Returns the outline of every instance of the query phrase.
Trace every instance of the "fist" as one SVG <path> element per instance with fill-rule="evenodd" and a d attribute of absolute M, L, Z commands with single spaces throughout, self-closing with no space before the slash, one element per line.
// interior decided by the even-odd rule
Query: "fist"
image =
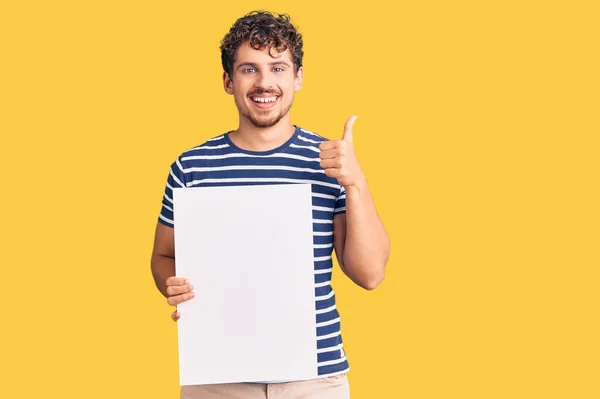
<path fill-rule="evenodd" d="M 194 287 L 193 286 L 188 279 L 173 276 L 166 279 L 167 289 L 166 288 L 167 296 L 167 300 L 168 304 L 172 306 L 176 306 L 181 303 L 189 300 L 195 297 L 195 293 L 193 291 Z M 179 311 L 175 310 L 171 316 L 174 321 L 177 321 L 180 317 Z"/>
<path fill-rule="evenodd" d="M 352 128 L 357 116 L 351 116 L 346 122 L 342 139 L 323 142 L 319 146 L 321 160 L 320 165 L 325 171 L 327 176 L 336 178 L 341 186 L 347 189 L 351 186 L 355 186 L 361 183 L 364 179 L 364 175 L 356 157 L 354 149 Z"/>

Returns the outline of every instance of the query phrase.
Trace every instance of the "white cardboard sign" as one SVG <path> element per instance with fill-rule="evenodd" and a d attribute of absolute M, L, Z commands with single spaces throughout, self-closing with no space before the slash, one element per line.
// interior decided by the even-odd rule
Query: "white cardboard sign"
<path fill-rule="evenodd" d="M 194 286 L 196 297 L 177 306 L 182 318 L 178 322 L 180 385 L 246 382 L 290 381 L 317 378 L 317 362 L 311 191 L 310 184 L 275 185 L 189 188 L 174 189 L 175 255 L 177 276 L 189 278 Z"/>

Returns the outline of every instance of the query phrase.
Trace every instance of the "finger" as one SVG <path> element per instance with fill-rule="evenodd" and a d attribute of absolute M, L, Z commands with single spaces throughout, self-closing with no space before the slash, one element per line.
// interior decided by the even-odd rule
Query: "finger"
<path fill-rule="evenodd" d="M 168 286 L 166 290 L 167 294 L 171 296 L 182 294 L 193 291 L 194 287 L 190 284 L 185 284 L 187 285 L 175 286 Z"/>
<path fill-rule="evenodd" d="M 334 158 L 332 159 L 327 159 L 323 160 L 320 162 L 320 166 L 324 169 L 333 168 L 340 168 L 341 166 L 341 160 L 338 158 Z"/>
<path fill-rule="evenodd" d="M 189 300 L 195 297 L 195 293 L 193 292 L 183 294 L 169 297 L 167 300 L 168 304 L 172 306 L 176 306 L 181 303 Z"/>
<path fill-rule="evenodd" d="M 325 170 L 325 174 L 329 177 L 333 177 L 336 178 L 341 176 L 341 169 L 339 168 L 329 168 Z"/>
<path fill-rule="evenodd" d="M 352 115 L 345 123 L 344 132 L 342 139 L 345 141 L 352 143 L 353 141 L 353 127 L 355 120 L 356 122 L 357 117 L 356 115 Z"/>
<path fill-rule="evenodd" d="M 342 154 L 340 147 L 335 149 L 331 149 L 331 150 L 324 151 L 319 154 L 319 158 L 322 160 L 329 159 L 333 159 L 341 156 Z"/>
<path fill-rule="evenodd" d="M 189 284 L 189 280 L 186 278 L 171 276 L 166 281 L 166 285 L 169 286 L 177 286 L 182 285 Z"/>
<path fill-rule="evenodd" d="M 177 321 L 178 321 L 181 316 L 179 312 L 176 309 L 171 315 L 172 320 L 176 322 Z"/>
<path fill-rule="evenodd" d="M 321 143 L 319 146 L 320 151 L 324 151 L 336 148 L 340 146 L 340 140 L 329 140 L 331 141 L 326 141 Z"/>

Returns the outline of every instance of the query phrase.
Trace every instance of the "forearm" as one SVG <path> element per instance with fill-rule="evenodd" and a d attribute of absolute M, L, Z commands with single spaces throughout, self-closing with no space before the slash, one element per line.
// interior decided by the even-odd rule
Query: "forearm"
<path fill-rule="evenodd" d="M 360 183 L 346 188 L 346 233 L 343 257 L 343 262 L 346 273 L 352 276 L 354 281 L 366 289 L 374 289 L 384 278 L 385 265 L 388 259 L 390 250 L 389 238 L 377 213 L 367 182 L 364 178 Z"/>
<path fill-rule="evenodd" d="M 159 290 L 163 296 L 168 297 L 167 292 L 167 287 L 166 280 L 170 277 L 175 275 L 175 259 L 173 258 L 162 255 L 153 255 L 151 261 L 151 268 L 153 277 L 156 285 Z"/>

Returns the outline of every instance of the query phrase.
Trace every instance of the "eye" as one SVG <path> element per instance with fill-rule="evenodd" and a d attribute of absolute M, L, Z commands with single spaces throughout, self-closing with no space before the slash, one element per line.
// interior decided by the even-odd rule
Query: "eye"
<path fill-rule="evenodd" d="M 256 69 L 254 68 L 250 68 L 252 67 L 243 69 L 243 72 L 246 73 L 252 73 L 256 71 Z"/>
<path fill-rule="evenodd" d="M 284 70 L 283 68 L 279 67 L 274 67 L 273 70 L 275 72 L 283 72 Z"/>

